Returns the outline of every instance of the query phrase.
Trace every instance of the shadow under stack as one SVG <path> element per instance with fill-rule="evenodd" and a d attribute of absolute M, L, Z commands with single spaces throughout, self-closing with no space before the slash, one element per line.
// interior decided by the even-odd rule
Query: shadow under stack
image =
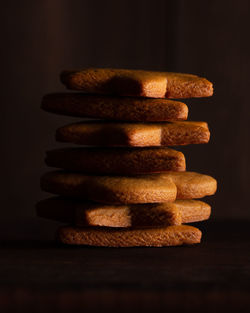
<path fill-rule="evenodd" d="M 86 118 L 83 122 L 63 126 L 56 131 L 56 141 L 78 144 L 78 147 L 65 148 L 48 151 L 45 160 L 47 165 L 59 169 L 45 174 L 41 179 L 41 189 L 58 196 L 40 201 L 37 205 L 37 216 L 60 221 L 71 226 L 61 226 L 57 232 L 58 240 L 66 244 L 115 247 L 154 246 L 171 246 L 200 243 L 202 231 L 186 224 L 208 219 L 211 211 L 210 205 L 196 199 L 215 194 L 217 186 L 216 180 L 209 176 L 193 172 L 187 172 L 184 154 L 168 147 L 172 146 L 208 143 L 211 134 L 206 123 L 186 121 L 188 114 L 188 108 L 184 103 L 170 99 L 212 96 L 213 92 L 212 84 L 204 78 L 187 74 L 133 70 L 103 69 L 87 69 L 78 71 L 64 71 L 61 75 L 61 80 L 69 89 L 78 90 L 80 93 L 58 93 L 46 95 L 42 102 L 42 110 L 58 114 Z"/>

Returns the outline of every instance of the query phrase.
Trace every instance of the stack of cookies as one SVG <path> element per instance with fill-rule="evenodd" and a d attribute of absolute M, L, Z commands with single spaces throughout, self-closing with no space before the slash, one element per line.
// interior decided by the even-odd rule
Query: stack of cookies
<path fill-rule="evenodd" d="M 213 92 L 212 84 L 205 79 L 194 75 L 176 73 L 110 69 L 86 69 L 79 71 L 64 71 L 61 76 L 61 81 L 70 89 L 82 91 L 78 93 L 59 93 L 46 95 L 42 102 L 42 109 L 53 113 L 85 118 L 86 120 L 59 128 L 56 132 L 56 140 L 60 142 L 78 144 L 78 147 L 69 147 L 48 151 L 45 160 L 47 165 L 59 169 L 43 175 L 41 179 L 41 189 L 58 196 L 41 201 L 37 205 L 38 216 L 59 221 L 70 225 L 60 227 L 56 234 L 60 241 L 67 244 L 116 247 L 149 246 L 170 246 L 200 243 L 201 233 L 199 229 L 184 224 L 205 220 L 209 218 L 211 210 L 210 206 L 204 202 L 195 200 L 215 193 L 217 186 L 216 180 L 210 176 L 186 171 L 185 158 L 181 152 L 168 148 L 172 146 L 208 143 L 211 134 L 206 123 L 185 121 L 188 115 L 188 108 L 184 103 L 168 99 L 212 96 Z"/>

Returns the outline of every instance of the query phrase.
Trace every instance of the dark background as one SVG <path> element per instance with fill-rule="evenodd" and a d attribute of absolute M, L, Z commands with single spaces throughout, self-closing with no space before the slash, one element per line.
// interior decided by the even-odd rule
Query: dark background
<path fill-rule="evenodd" d="M 213 175 L 218 181 L 218 191 L 216 196 L 207 199 L 213 209 L 213 218 L 250 218 L 248 199 L 250 183 L 250 173 L 249 169 L 250 153 L 249 137 L 250 129 L 249 80 L 250 66 L 250 43 L 249 39 L 250 21 L 250 4 L 249 0 L 231 1 L 202 1 L 198 0 L 182 1 L 153 1 L 148 0 L 118 1 L 77 0 L 73 1 L 54 0 L 32 1 L 6 1 L 1 3 L 0 18 L 1 50 L 1 159 L 1 206 L 0 233 L 1 239 L 52 238 L 56 224 L 35 218 L 34 202 L 47 196 L 39 190 L 39 177 L 46 169 L 43 163 L 45 150 L 59 146 L 54 140 L 54 132 L 57 127 L 75 120 L 42 112 L 39 108 L 42 96 L 48 92 L 63 91 L 64 87 L 59 82 L 59 74 L 62 69 L 93 67 L 137 68 L 166 71 L 186 72 L 204 76 L 213 82 L 215 91 L 212 98 L 186 100 L 190 110 L 189 119 L 207 121 L 211 131 L 211 140 L 209 144 L 185 147 L 181 148 L 187 158 L 187 169 Z"/>

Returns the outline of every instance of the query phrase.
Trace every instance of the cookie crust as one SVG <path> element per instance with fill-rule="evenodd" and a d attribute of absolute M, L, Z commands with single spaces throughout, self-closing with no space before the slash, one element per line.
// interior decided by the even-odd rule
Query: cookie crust
<path fill-rule="evenodd" d="M 76 245 L 103 246 L 104 247 L 136 247 L 140 246 L 149 247 L 176 246 L 185 244 L 188 245 L 199 243 L 202 235 L 201 231 L 195 227 L 183 225 L 171 226 L 156 228 L 132 229 L 119 229 L 119 230 L 107 228 L 79 228 L 67 226 L 59 228 L 57 235 L 58 240 L 65 244 Z"/>
<path fill-rule="evenodd" d="M 153 203 L 172 202 L 178 199 L 195 199 L 214 194 L 217 188 L 217 183 L 215 179 L 209 176 L 193 172 L 169 172 L 165 174 L 157 174 L 133 176 L 90 176 L 78 173 L 59 171 L 45 173 L 41 178 L 41 186 L 42 190 L 59 195 L 71 197 L 75 197 L 98 202 L 112 204 L 125 204 L 148 203 Z"/>
<path fill-rule="evenodd" d="M 183 122 L 147 123 L 123 123 L 101 122 L 93 122 L 88 121 L 84 122 L 71 124 L 59 128 L 56 132 L 56 140 L 62 142 L 68 142 L 83 145 L 106 147 L 105 146 L 141 147 L 156 146 L 171 146 L 208 143 L 210 138 L 210 134 L 207 123 L 203 122 Z"/>
<path fill-rule="evenodd" d="M 50 94 L 43 97 L 41 108 L 48 112 L 69 116 L 78 117 L 102 119 L 120 121 L 150 122 L 169 121 L 186 120 L 188 116 L 188 107 L 184 103 L 176 101 L 165 99 L 140 98 L 130 97 L 117 97 L 92 95 L 80 93 L 53 93 L 55 94 Z"/>
<path fill-rule="evenodd" d="M 149 97 L 154 98 L 176 98 L 205 97 L 213 95 L 213 85 L 207 79 L 190 74 L 177 73 L 136 70 L 100 68 L 87 68 L 89 69 L 77 70 L 66 70 L 61 73 L 61 81 L 68 89 L 80 90 L 87 93 L 103 94 L 107 94 L 125 96 Z"/>
<path fill-rule="evenodd" d="M 124 175 L 131 175 L 155 173 L 170 171 L 185 171 L 186 167 L 184 154 L 180 152 L 169 148 L 111 148 L 89 148 L 65 148 L 48 151 L 47 150 L 45 162 L 48 166 L 65 169 L 65 170 L 81 172 L 89 174 Z"/>
<path fill-rule="evenodd" d="M 211 207 L 204 202 L 196 200 L 177 200 L 172 203 L 140 204 L 134 205 L 110 205 L 92 202 L 82 201 L 60 197 L 54 197 L 37 202 L 36 208 L 37 216 L 81 227 L 93 226 L 112 227 L 120 227 L 124 228 L 133 227 L 151 227 L 171 225 L 179 225 L 183 223 L 190 223 L 205 220 L 209 218 L 211 211 Z"/>

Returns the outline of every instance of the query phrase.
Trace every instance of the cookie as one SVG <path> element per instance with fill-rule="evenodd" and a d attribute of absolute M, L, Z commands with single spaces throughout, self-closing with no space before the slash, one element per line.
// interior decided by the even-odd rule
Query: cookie
<path fill-rule="evenodd" d="M 212 83 L 205 79 L 195 75 L 178 73 L 136 70 L 118 69 L 89 68 L 87 69 L 76 71 L 63 71 L 61 74 L 61 81 L 68 89 L 80 90 L 87 93 L 100 94 L 107 94 L 125 96 L 129 96 L 159 98 L 179 98 L 202 97 L 212 96 L 213 92 L 213 88 Z"/>
<path fill-rule="evenodd" d="M 52 150 L 47 152 L 45 161 L 48 166 L 65 169 L 71 171 L 76 171 L 88 174 L 103 174 L 130 175 L 156 173 L 170 171 L 185 171 L 185 158 L 182 152 L 167 148 L 111 148 L 92 148 L 69 148 Z"/>
<path fill-rule="evenodd" d="M 76 245 L 103 246 L 104 247 L 132 247 L 145 246 L 152 247 L 173 246 L 194 244 L 200 242 L 202 234 L 200 230 L 192 226 L 180 225 L 175 226 L 169 226 L 157 228 L 127 229 L 96 228 L 80 228 L 68 226 L 60 227 L 57 233 L 57 237 L 59 241 L 65 244 Z"/>
<path fill-rule="evenodd" d="M 182 122 L 148 123 L 133 123 L 97 122 L 87 121 L 85 122 L 70 124 L 56 130 L 56 140 L 62 142 L 67 142 L 84 145 L 97 146 L 136 146 L 140 147 L 149 146 L 170 146 L 207 143 L 210 137 L 210 133 L 206 122 Z"/>
<path fill-rule="evenodd" d="M 169 172 L 165 174 L 157 174 L 133 176 L 90 176 L 78 173 L 59 171 L 56 171 L 47 173 L 41 177 L 41 186 L 42 190 L 55 194 L 64 196 L 81 198 L 102 203 L 117 204 L 150 203 L 172 202 L 176 199 L 190 199 L 201 198 L 205 196 L 214 194 L 216 190 L 217 186 L 216 180 L 209 176 L 192 172 Z"/>
<path fill-rule="evenodd" d="M 190 223 L 205 220 L 209 218 L 211 211 L 211 207 L 207 204 L 201 201 L 193 200 L 177 200 L 171 203 L 142 204 L 132 205 L 110 205 L 91 202 L 81 201 L 60 197 L 54 197 L 40 201 L 36 206 L 37 216 L 79 226 L 93 226 L 116 227 L 144 227 L 149 226 L 153 227 L 171 225 L 179 225 L 183 223 Z"/>
<path fill-rule="evenodd" d="M 165 99 L 140 98 L 126 97 L 113 97 L 93 95 L 78 93 L 56 93 L 47 95 L 43 98 L 41 108 L 46 111 L 59 114 L 77 117 L 93 118 L 102 119 L 122 121 L 149 122 L 186 120 L 188 115 L 188 108 L 184 103 Z"/>

